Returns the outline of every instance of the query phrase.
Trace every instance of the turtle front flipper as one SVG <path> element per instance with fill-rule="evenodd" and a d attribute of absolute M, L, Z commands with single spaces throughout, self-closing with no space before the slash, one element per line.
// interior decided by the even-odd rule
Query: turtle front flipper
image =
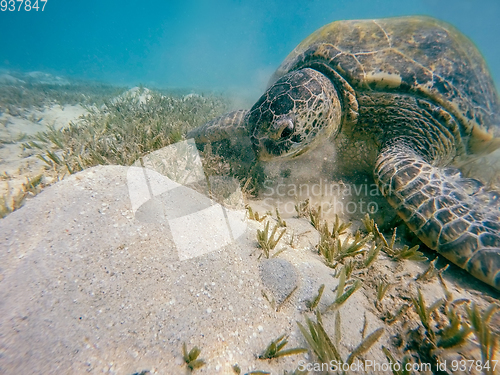
<path fill-rule="evenodd" d="M 225 161 L 229 163 L 232 173 L 237 176 L 243 176 L 249 173 L 254 166 L 257 160 L 256 155 L 253 149 L 249 133 L 247 115 L 249 110 L 238 110 L 226 114 L 212 120 L 199 127 L 194 129 L 187 133 L 186 138 L 194 138 L 199 150 L 204 151 L 206 145 L 210 145 L 210 152 L 223 157 Z"/>
<path fill-rule="evenodd" d="M 238 110 L 226 114 L 210 121 L 199 127 L 194 129 L 187 133 L 186 138 L 193 138 L 197 144 L 202 144 L 218 142 L 225 140 L 235 141 L 242 137 L 249 137 L 246 122 L 246 114 L 250 111 L 246 110 Z"/>
<path fill-rule="evenodd" d="M 466 270 L 474 276 L 500 290 L 500 229 L 499 192 L 489 191 L 477 180 L 462 177 L 457 169 L 435 167 L 427 162 L 408 145 L 393 145 L 380 152 L 375 167 L 375 180 L 384 195 L 413 232 L 429 247 L 437 251 L 451 261 Z"/>

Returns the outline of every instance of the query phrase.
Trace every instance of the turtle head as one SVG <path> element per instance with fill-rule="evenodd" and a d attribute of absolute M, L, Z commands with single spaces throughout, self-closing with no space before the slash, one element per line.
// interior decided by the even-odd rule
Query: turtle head
<path fill-rule="evenodd" d="M 268 160 L 278 157 L 295 157 L 305 152 L 338 131 L 341 123 L 341 106 L 337 91 L 332 82 L 324 74 L 309 68 L 305 68 L 287 74 L 272 85 L 252 108 L 248 115 L 248 124 L 250 129 L 253 146 L 260 160 Z"/>

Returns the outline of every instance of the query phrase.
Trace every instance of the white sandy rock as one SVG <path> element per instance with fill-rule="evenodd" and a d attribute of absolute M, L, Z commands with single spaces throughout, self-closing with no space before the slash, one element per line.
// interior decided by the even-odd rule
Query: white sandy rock
<path fill-rule="evenodd" d="M 299 287 L 276 311 L 262 295 L 271 284 L 280 294 L 276 299 L 283 303 L 282 291 L 266 277 L 261 278 L 259 272 L 273 270 L 265 267 L 256 243 L 256 229 L 263 229 L 264 223 L 248 220 L 246 232 L 231 243 L 213 251 L 181 260 L 167 220 L 140 221 L 134 216 L 128 190 L 126 166 L 94 167 L 74 175 L 46 189 L 20 209 L 0 221 L 0 373 L 74 374 L 89 373 L 129 374 L 146 370 L 158 374 L 187 374 L 181 350 L 184 341 L 189 349 L 198 345 L 206 365 L 194 372 L 200 374 L 233 374 L 232 366 L 238 364 L 243 373 L 259 370 L 279 374 L 296 369 L 300 360 L 310 362 L 316 358 L 310 353 L 269 360 L 256 359 L 270 342 L 283 334 L 289 335 L 289 344 L 285 349 L 307 345 L 295 321 L 305 324 L 305 316 L 314 317 L 305 307 L 305 301 L 313 298 L 322 283 L 327 286 L 319 307 L 323 309 L 334 301 L 338 279 L 332 277 L 333 270 L 325 266 L 314 250 L 319 234 L 303 219 L 287 219 L 287 232 L 275 251 L 285 248 L 274 262 L 286 264 L 281 270 L 290 290 L 295 286 Z M 372 295 L 360 289 L 341 307 L 342 337 L 339 350 L 344 360 L 362 340 L 362 331 L 366 321 L 365 336 L 384 325 L 374 307 Z M 382 345 L 390 346 L 390 336 L 395 333 L 388 330 L 364 358 L 379 362 L 388 362 L 381 350 Z M 335 320 L 333 313 L 324 313 L 323 318 L 326 331 L 333 335 Z M 204 235 L 203 228 L 190 232 L 193 237 Z M 427 293 L 431 304 L 439 295 Z M 402 281 L 397 288 L 409 288 Z"/>

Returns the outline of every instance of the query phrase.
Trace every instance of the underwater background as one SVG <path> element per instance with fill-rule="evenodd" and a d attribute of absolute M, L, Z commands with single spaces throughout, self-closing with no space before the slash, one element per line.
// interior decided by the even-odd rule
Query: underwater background
<path fill-rule="evenodd" d="M 337 0 L 279 1 L 261 0 L 248 1 L 236 0 L 203 0 L 130 2 L 118 1 L 61 1 L 51 0 L 46 3 L 44 11 L 0 11 L 0 68 L 12 71 L 37 71 L 128 86 L 140 84 L 150 87 L 173 88 L 188 88 L 198 90 L 228 90 L 252 101 L 259 97 L 273 71 L 299 42 L 319 27 L 336 20 L 345 19 L 374 18 L 404 15 L 425 14 L 450 22 L 475 42 L 487 60 L 497 85 L 500 79 L 500 21 L 500 0 L 420 0 L 416 1 L 380 0 Z"/>
<path fill-rule="evenodd" d="M 428 15 L 451 23 L 478 46 L 489 66 L 496 85 L 500 88 L 500 0 L 219 0 L 150 1 L 0 0 L 0 374 L 35 373 L 180 374 L 201 365 L 196 374 L 233 374 L 248 373 L 299 374 L 300 353 L 308 350 L 320 359 L 324 344 L 335 342 L 346 363 L 361 354 L 382 363 L 414 362 L 457 365 L 457 359 L 476 359 L 479 366 L 500 355 L 500 321 L 499 292 L 437 256 L 397 221 L 396 214 L 370 179 L 342 163 L 351 155 L 332 141 L 301 163 L 258 166 L 247 172 L 245 160 L 237 160 L 237 170 L 209 144 L 198 152 L 187 132 L 231 110 L 251 107 L 264 91 L 270 76 L 297 44 L 320 27 L 337 20 L 379 18 L 409 15 Z M 494 193 L 500 190 L 500 155 L 500 150 L 461 167 L 464 176 L 478 178 Z M 223 215 L 217 200 L 240 212 L 240 216 Z M 267 181 L 278 181 L 275 201 L 269 191 Z M 147 174 L 137 166 L 147 166 L 155 177 L 142 184 Z M 210 185 L 210 201 L 190 188 L 206 193 Z M 27 3 L 44 9 L 26 11 Z M 477 367 L 461 374 L 480 374 Z M 282 203 L 279 185 L 287 189 Z M 175 182 L 180 188 L 163 190 Z M 298 185 L 298 195 L 289 193 Z"/>

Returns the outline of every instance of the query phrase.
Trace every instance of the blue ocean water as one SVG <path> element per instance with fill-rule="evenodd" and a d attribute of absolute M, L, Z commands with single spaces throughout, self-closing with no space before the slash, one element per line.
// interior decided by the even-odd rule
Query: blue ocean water
<path fill-rule="evenodd" d="M 273 0 L 205 0 L 161 1 L 157 0 L 137 2 L 114 1 L 71 1 L 47 0 L 44 11 L 0 11 L 0 68 L 27 71 L 35 70 L 126 85 L 143 84 L 156 87 L 175 87 L 201 89 L 230 89 L 259 96 L 272 72 L 298 43 L 313 31 L 327 23 L 342 19 L 376 18 L 402 15 L 423 14 L 433 16 L 452 23 L 477 44 L 487 60 L 496 82 L 500 82 L 500 21 L 500 2 L 496 0 L 403 0 L 309 0 L 305 1 Z"/>

